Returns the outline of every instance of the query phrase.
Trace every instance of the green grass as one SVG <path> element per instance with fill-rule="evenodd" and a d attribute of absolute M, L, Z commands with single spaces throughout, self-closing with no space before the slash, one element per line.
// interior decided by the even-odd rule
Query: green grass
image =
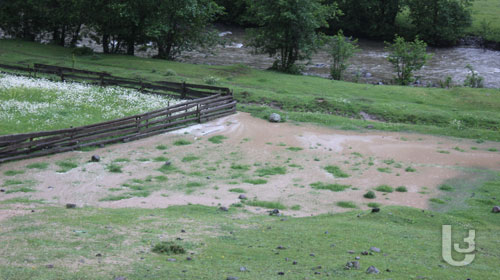
<path fill-rule="evenodd" d="M 247 205 L 257 207 L 272 209 L 275 209 L 284 210 L 288 208 L 279 202 L 264 201 L 254 200 L 249 200 L 244 203 Z"/>
<path fill-rule="evenodd" d="M 23 170 L 8 170 L 4 172 L 4 175 L 7 176 L 13 176 L 23 174 L 26 172 Z"/>
<path fill-rule="evenodd" d="M 166 150 L 169 148 L 165 145 L 161 144 L 162 145 L 158 145 L 157 144 L 156 149 L 161 150 Z"/>
<path fill-rule="evenodd" d="M 246 191 L 244 189 L 240 188 L 232 188 L 234 189 L 230 189 L 229 192 L 240 193 L 246 193 Z"/>
<path fill-rule="evenodd" d="M 450 192 L 454 190 L 454 188 L 452 186 L 444 184 L 444 185 L 439 186 L 439 189 L 443 191 Z"/>
<path fill-rule="evenodd" d="M 491 30 L 492 31 L 486 34 L 486 39 L 497 42 L 500 42 L 500 20 L 498 16 L 500 9 L 500 3 L 495 0 L 474 0 L 472 7 L 472 26 L 468 29 L 468 33 L 475 35 L 482 34 L 481 22 L 485 22 L 489 24 Z"/>
<path fill-rule="evenodd" d="M 189 188 L 193 188 L 202 187 L 204 184 L 200 182 L 188 182 L 187 184 L 186 182 L 186 187 Z"/>
<path fill-rule="evenodd" d="M 446 202 L 440 199 L 436 198 L 433 198 L 429 199 L 430 202 L 438 204 L 445 204 Z"/>
<path fill-rule="evenodd" d="M 5 192 L 7 194 L 22 192 L 22 193 L 35 192 L 35 190 L 33 188 L 24 186 L 23 187 L 19 187 L 10 189 Z"/>
<path fill-rule="evenodd" d="M 37 169 L 44 170 L 48 168 L 49 164 L 50 163 L 42 162 L 38 162 L 40 163 L 35 163 L 29 164 L 25 167 L 28 169 Z"/>
<path fill-rule="evenodd" d="M 218 135 L 216 136 L 215 136 L 208 138 L 208 141 L 214 144 L 219 144 L 223 143 L 223 140 L 227 139 L 227 137 L 222 135 Z"/>
<path fill-rule="evenodd" d="M 106 167 L 107 171 L 113 173 L 122 173 L 122 167 L 120 165 L 114 164 L 108 164 Z"/>
<path fill-rule="evenodd" d="M 107 201 L 116 201 L 128 199 L 132 198 L 133 197 L 127 194 L 120 194 L 122 195 L 109 196 L 102 198 L 98 201 L 106 202 Z"/>
<path fill-rule="evenodd" d="M 350 175 L 341 170 L 341 168 L 337 166 L 329 165 L 324 168 L 327 172 L 333 175 L 334 177 L 339 178 L 348 178 L 349 176 Z"/>
<path fill-rule="evenodd" d="M 416 169 L 412 167 L 408 167 L 404 170 L 407 172 L 416 172 Z"/>
<path fill-rule="evenodd" d="M 130 162 L 130 159 L 126 158 L 118 158 L 114 160 L 112 161 L 116 163 L 121 163 Z"/>
<path fill-rule="evenodd" d="M 357 206 L 354 202 L 350 201 L 340 201 L 336 203 L 336 205 L 342 208 L 357 208 Z"/>
<path fill-rule="evenodd" d="M 168 161 L 168 158 L 167 158 L 163 156 L 159 156 L 154 158 L 153 157 L 153 161 L 158 162 L 164 162 Z"/>
<path fill-rule="evenodd" d="M 250 184 L 257 185 L 266 184 L 267 182 L 267 180 L 258 178 L 259 179 L 247 179 L 243 180 L 244 183 L 248 183 Z"/>
<path fill-rule="evenodd" d="M 296 147 L 290 147 L 286 148 L 287 150 L 295 152 L 302 151 L 303 149 L 304 148 Z"/>
<path fill-rule="evenodd" d="M 489 148 L 488 151 L 492 152 L 496 152 L 499 150 L 495 148 Z"/>
<path fill-rule="evenodd" d="M 233 164 L 231 165 L 231 169 L 236 170 L 242 171 L 246 171 L 250 170 L 250 166 L 249 165 Z"/>
<path fill-rule="evenodd" d="M 65 173 L 79 166 L 75 162 L 69 161 L 59 161 L 55 163 L 57 164 L 55 165 L 59 166 L 60 170 L 59 168 L 56 172 L 63 173 Z"/>
<path fill-rule="evenodd" d="M 381 207 L 381 204 L 373 202 L 369 203 L 366 205 L 371 208 L 377 208 Z"/>
<path fill-rule="evenodd" d="M 286 167 L 274 166 L 276 167 L 268 167 L 260 168 L 256 170 L 256 174 L 261 177 L 266 176 L 279 175 L 283 175 L 287 173 L 287 171 Z"/>
<path fill-rule="evenodd" d="M 358 116 L 361 110 L 386 121 L 372 124 L 375 129 L 389 131 L 406 131 L 489 140 L 500 140 L 499 128 L 500 124 L 500 95 L 498 89 L 481 89 L 459 88 L 446 89 L 391 86 L 380 86 L 334 81 L 317 77 L 288 75 L 269 71 L 256 70 L 242 65 L 225 66 L 195 65 L 119 55 L 100 55 L 93 57 L 79 57 L 74 67 L 96 71 L 107 71 L 115 75 L 132 78 L 139 76 L 149 80 L 166 80 L 165 72 L 158 69 L 172 69 L 179 75 L 167 78 L 172 81 L 185 81 L 191 83 L 203 83 L 204 77 L 211 76 L 220 78 L 220 86 L 231 87 L 239 104 L 238 109 L 249 112 L 258 117 L 268 117 L 270 112 L 279 112 L 269 107 L 254 104 L 275 104 L 284 109 L 278 113 L 286 114 L 291 121 L 310 122 L 345 129 L 363 130 L 367 121 L 344 116 Z M 2 40 L 2 51 L 0 58 L 4 63 L 41 63 L 72 67 L 73 61 L 70 49 L 61 48 L 54 45 L 45 45 L 15 40 Z M 2 130 L 3 133 L 26 132 L 24 125 L 18 125 L 9 130 Z M 457 128 L 456 121 L 460 121 L 461 126 Z M 336 114 L 330 114 L 332 106 Z"/>
<path fill-rule="evenodd" d="M 404 186 L 399 186 L 394 190 L 397 192 L 406 192 L 408 191 L 406 187 Z"/>
<path fill-rule="evenodd" d="M 176 140 L 173 144 L 173 145 L 178 146 L 184 146 L 192 144 L 192 142 L 188 140 L 182 139 L 178 140 Z"/>
<path fill-rule="evenodd" d="M 322 190 L 328 190 L 336 192 L 340 192 L 350 188 L 352 187 L 350 185 L 332 184 L 328 184 L 321 182 L 316 182 L 311 184 L 310 184 L 312 188 Z"/>
<path fill-rule="evenodd" d="M 385 185 L 380 185 L 375 188 L 376 191 L 388 193 L 392 193 L 394 190 L 391 186 Z"/>
<path fill-rule="evenodd" d="M 185 156 L 182 160 L 182 162 L 192 162 L 200 159 L 199 157 L 192 155 L 187 155 L 189 156 Z"/>
<path fill-rule="evenodd" d="M 383 167 L 385 168 L 377 168 L 377 172 L 378 171 L 382 173 L 390 173 L 392 172 L 391 168 L 387 167 Z"/>
<path fill-rule="evenodd" d="M 299 205 L 293 205 L 293 206 L 289 208 L 292 210 L 297 211 L 301 210 L 301 206 Z"/>

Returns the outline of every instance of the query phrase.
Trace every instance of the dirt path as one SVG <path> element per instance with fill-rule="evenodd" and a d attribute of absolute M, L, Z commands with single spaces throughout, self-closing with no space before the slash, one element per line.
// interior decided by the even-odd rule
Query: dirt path
<path fill-rule="evenodd" d="M 131 143 L 114 145 L 88 152 L 74 152 L 0 165 L 0 186 L 5 192 L 0 193 L 0 201 L 23 197 L 58 204 L 75 203 L 80 206 L 161 208 L 173 205 L 195 204 L 228 206 L 239 201 L 239 193 L 228 191 L 237 188 L 243 190 L 248 198 L 282 203 L 288 208 L 285 212 L 292 215 L 303 216 L 347 210 L 336 205 L 340 201 L 351 201 L 361 208 L 367 208 L 367 203 L 374 202 L 385 205 L 405 205 L 424 209 L 428 207 L 428 200 L 439 193 L 438 187 L 449 179 L 461 176 L 473 176 L 474 169 L 487 169 L 500 170 L 500 152 L 487 151 L 490 147 L 500 150 L 500 144 L 491 142 L 478 144 L 474 141 L 414 134 L 373 132 L 354 132 L 337 130 L 306 124 L 283 123 L 277 124 L 254 118 L 244 112 L 205 124 Z M 362 195 L 380 185 L 405 186 L 409 192 L 377 193 L 377 199 L 366 199 Z M 317 183 L 351 185 L 349 189 L 340 192 L 313 189 L 310 184 Z M 336 178 L 325 170 L 325 166 L 336 166 L 349 175 L 349 178 Z M 258 176 L 259 169 L 269 169 L 273 167 L 286 169 L 285 174 Z M 58 173 L 60 161 L 72 161 L 78 166 L 64 173 Z M 33 163 L 49 163 L 48 169 L 29 169 L 25 167 Z M 215 135 L 227 136 L 220 145 L 207 140 Z M 122 173 L 113 173 L 108 170 L 110 164 L 121 166 Z M 94 154 L 100 155 L 102 159 L 100 163 L 92 163 L 88 160 Z M 193 144 L 178 146 L 173 144 L 180 139 L 188 140 Z M 21 171 L 25 173 L 11 176 L 5 175 L 8 170 Z M 167 158 L 171 163 L 170 168 L 159 171 Z M 265 208 L 244 206 L 251 211 L 264 212 Z M 249 182 L 258 179 L 268 182 L 255 185 Z M 0 211 L 0 221 L 5 213 L 12 216 L 12 212 Z M 414 172 L 405 171 L 409 166 Z"/>

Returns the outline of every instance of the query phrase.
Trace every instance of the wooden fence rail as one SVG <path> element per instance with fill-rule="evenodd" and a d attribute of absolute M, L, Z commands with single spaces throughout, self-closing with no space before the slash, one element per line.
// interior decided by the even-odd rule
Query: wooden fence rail
<path fill-rule="evenodd" d="M 165 84 L 167 89 L 160 89 L 167 91 L 179 90 L 182 96 L 198 96 L 199 98 L 186 101 L 182 103 L 145 113 L 90 125 L 66 129 L 9 135 L 0 135 L 0 163 L 8 161 L 24 159 L 69 151 L 90 146 L 97 146 L 105 144 L 131 141 L 167 132 L 186 127 L 194 123 L 200 123 L 236 113 L 236 103 L 230 90 L 226 88 L 181 83 L 159 82 L 155 84 Z M 73 76 L 67 73 L 79 73 L 89 75 L 99 75 L 99 80 L 106 82 L 112 79 L 110 74 L 59 67 L 45 67 L 28 70 L 20 66 L 4 65 L 0 64 L 0 68 L 18 71 L 26 71 L 32 74 L 39 72 L 62 74 L 63 78 Z M 140 82 L 141 88 L 155 89 L 156 85 Z M 204 92 L 193 94 L 192 91 Z"/>

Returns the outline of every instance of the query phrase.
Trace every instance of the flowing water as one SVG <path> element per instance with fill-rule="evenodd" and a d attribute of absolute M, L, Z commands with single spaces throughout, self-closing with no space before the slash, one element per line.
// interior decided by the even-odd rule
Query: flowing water
<path fill-rule="evenodd" d="M 429 84 L 436 86 L 440 81 L 444 81 L 448 76 L 452 78 L 454 85 L 462 85 L 469 71 L 465 67 L 468 63 L 483 77 L 485 87 L 500 88 L 500 51 L 487 50 L 471 47 L 454 47 L 452 48 L 429 48 L 428 52 L 433 53 L 432 59 L 419 71 L 415 75 L 423 87 Z M 189 52 L 183 54 L 179 61 L 198 64 L 221 65 L 243 64 L 260 69 L 266 69 L 272 66 L 274 59 L 266 55 L 258 55 L 252 54 L 252 49 L 244 45 L 245 34 L 243 29 L 230 28 L 222 29 L 220 35 L 231 41 L 225 47 L 221 46 L 210 50 L 210 52 Z M 352 81 L 359 77 L 359 82 L 374 83 L 382 82 L 387 83 L 394 77 L 392 66 L 386 59 L 388 54 L 385 50 L 384 43 L 366 40 L 359 40 L 360 51 L 351 60 L 351 65 L 346 72 L 345 78 Z M 311 60 L 302 62 L 305 66 L 304 74 L 329 77 L 329 54 L 323 50 L 313 56 Z"/>

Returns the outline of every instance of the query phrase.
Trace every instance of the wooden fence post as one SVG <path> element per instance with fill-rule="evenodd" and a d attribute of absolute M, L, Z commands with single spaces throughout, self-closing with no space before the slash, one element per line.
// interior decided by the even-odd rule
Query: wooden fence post
<path fill-rule="evenodd" d="M 181 98 L 184 99 L 185 99 L 187 94 L 186 83 L 184 82 L 182 82 L 182 91 Z"/>
<path fill-rule="evenodd" d="M 199 123 L 201 123 L 201 112 L 200 105 L 198 102 L 197 107 L 198 124 Z"/>

